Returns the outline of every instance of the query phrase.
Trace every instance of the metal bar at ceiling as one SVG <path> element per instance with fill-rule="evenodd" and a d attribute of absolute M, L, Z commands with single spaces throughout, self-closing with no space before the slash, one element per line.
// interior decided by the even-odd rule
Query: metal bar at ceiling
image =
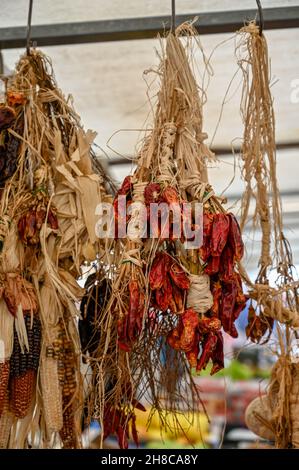
<path fill-rule="evenodd" d="M 158 17 L 128 18 L 114 20 L 38 25 L 32 26 L 31 35 L 31 40 L 39 46 L 48 46 L 129 40 L 154 38 L 158 33 L 162 34 L 170 28 L 170 16 L 160 16 Z M 257 10 L 239 10 L 237 11 L 226 11 L 202 13 L 198 14 L 198 20 L 195 26 L 201 34 L 210 34 L 234 32 L 241 27 L 245 21 L 255 19 Z M 265 29 L 299 28 L 299 6 L 288 7 L 267 8 L 263 10 Z M 0 49 L 18 48 L 26 46 L 26 27 L 7 27 L 0 29 Z M 176 15 L 176 24 L 192 20 L 197 14 Z"/>
<path fill-rule="evenodd" d="M 108 164 L 112 166 L 117 165 L 123 165 L 130 164 L 134 163 L 134 157 L 127 156 L 123 158 L 115 158 L 112 157 L 107 160 Z M 287 150 L 295 150 L 299 148 L 299 141 L 294 141 L 292 142 L 278 142 L 276 145 L 276 151 Z M 215 147 L 211 149 L 218 157 L 228 157 L 233 155 L 232 149 L 227 147 Z M 235 148 L 234 151 L 235 155 L 237 155 L 241 152 L 239 148 Z"/>

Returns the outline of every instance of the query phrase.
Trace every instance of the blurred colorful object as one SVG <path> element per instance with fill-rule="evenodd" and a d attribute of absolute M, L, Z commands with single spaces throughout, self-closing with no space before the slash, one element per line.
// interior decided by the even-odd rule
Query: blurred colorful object
<path fill-rule="evenodd" d="M 149 448 L 200 448 L 208 446 L 205 444 L 209 435 L 209 425 L 207 417 L 203 414 L 195 411 L 193 414 L 187 413 L 176 414 L 163 410 L 159 411 L 164 423 L 163 429 L 161 426 L 161 419 L 158 412 L 147 409 L 145 413 L 136 409 L 137 426 L 139 437 L 139 441 Z M 151 418 L 149 422 L 150 415 Z"/>

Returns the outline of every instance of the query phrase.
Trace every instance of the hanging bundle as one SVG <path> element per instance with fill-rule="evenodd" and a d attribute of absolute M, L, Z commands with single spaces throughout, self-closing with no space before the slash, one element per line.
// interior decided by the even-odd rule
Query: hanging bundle
<path fill-rule="evenodd" d="M 204 142 L 207 136 L 202 129 L 202 99 L 191 68 L 192 46 L 196 41 L 196 32 L 190 24 L 184 24 L 167 36 L 158 71 L 160 86 L 152 130 L 145 138 L 137 159 L 137 167 L 133 175 L 126 177 L 114 200 L 114 209 L 117 237 L 113 249 L 114 257 L 109 277 L 111 281 L 111 295 L 101 312 L 97 325 L 101 337 L 98 348 L 90 357 L 93 374 L 93 396 L 89 403 L 89 414 L 98 418 L 104 430 L 103 437 L 116 433 L 121 447 L 128 447 L 127 436 L 131 434 L 136 443 L 135 418 L 134 408 L 144 409 L 141 403 L 147 400 L 160 415 L 162 429 L 168 428 L 167 419 L 162 410 L 178 412 L 181 406 L 192 414 L 200 399 L 192 376 L 195 371 L 200 372 L 212 361 L 212 375 L 224 367 L 223 340 L 222 329 L 233 337 L 238 336 L 234 323 L 245 305 L 246 301 L 236 263 L 241 260 L 244 251 L 239 226 L 233 214 L 226 212 L 207 180 L 206 164 L 215 157 Z M 195 214 L 197 202 L 203 206 L 203 244 L 189 249 L 188 244 L 200 230 Z M 118 230 L 122 222 L 126 225 L 125 237 L 121 238 Z M 188 222 L 193 231 L 190 235 L 184 228 Z M 189 203 L 189 211 L 184 212 L 185 203 Z M 159 207 L 156 219 L 152 213 Z M 186 36 L 184 45 L 180 35 Z"/>
<path fill-rule="evenodd" d="M 265 335 L 268 330 L 271 335 L 274 319 L 295 327 L 299 327 L 298 298 L 298 283 L 294 278 L 294 270 L 291 249 L 283 232 L 281 203 L 277 180 L 276 167 L 275 122 L 272 98 L 270 88 L 270 73 L 267 44 L 264 34 L 260 36 L 259 29 L 255 23 L 251 23 L 240 30 L 241 39 L 238 50 L 242 55 L 245 45 L 248 56 L 239 58 L 239 64 L 244 74 L 243 97 L 241 108 L 244 124 L 244 133 L 241 154 L 242 164 L 242 173 L 246 187 L 242 198 L 241 229 L 244 228 L 249 219 L 249 208 L 253 207 L 253 221 L 255 225 L 260 227 L 262 234 L 258 276 L 255 283 L 251 283 L 244 271 L 244 276 L 249 288 L 249 296 L 252 300 L 249 312 L 249 322 L 246 334 L 254 341 L 259 342 Z M 276 288 L 269 286 L 269 272 L 274 268 L 277 273 Z"/>
<path fill-rule="evenodd" d="M 248 337 L 253 341 L 259 343 L 268 332 L 265 342 L 270 338 L 274 321 L 276 321 L 279 335 L 278 359 L 273 368 L 266 398 L 257 399 L 249 407 L 247 411 L 248 426 L 263 437 L 269 438 L 269 432 L 277 448 L 298 447 L 298 364 L 292 362 L 292 330 L 299 326 L 298 292 L 299 282 L 295 279 L 291 248 L 283 233 L 282 210 L 276 171 L 275 123 L 273 104 L 270 88 L 269 63 L 266 39 L 254 22 L 245 26 L 240 32 L 241 38 L 239 48 L 240 54 L 245 48 L 247 57 L 240 57 L 239 64 L 244 74 L 243 99 L 241 109 L 245 128 L 241 153 L 242 161 L 242 173 L 246 187 L 242 200 L 241 229 L 245 227 L 249 219 L 249 209 L 253 206 L 253 218 L 255 225 L 259 226 L 262 234 L 258 276 L 255 282 L 251 282 L 241 265 L 240 270 L 249 290 L 248 295 L 251 300 L 246 331 Z M 270 286 L 269 277 L 270 270 L 277 273 L 275 287 Z"/>
<path fill-rule="evenodd" d="M 37 424 L 41 447 L 52 446 L 54 437 L 59 433 L 62 446 L 66 448 L 80 447 L 81 419 L 83 407 L 82 380 L 80 369 L 80 346 L 77 329 L 78 314 L 76 304 L 84 293 L 75 280 L 81 275 L 81 265 L 86 259 L 93 260 L 105 247 L 100 245 L 95 233 L 97 204 L 105 199 L 110 181 L 105 181 L 104 174 L 92 151 L 91 147 L 95 134 L 90 131 L 84 131 L 69 99 L 65 99 L 55 82 L 49 59 L 39 51 L 33 50 L 20 59 L 13 76 L 8 82 L 5 104 L 0 105 L 0 157 L 1 161 L 0 238 L 0 307 L 0 337 L 5 339 L 5 362 L 1 368 L 0 413 L 2 410 L 3 429 L 10 424 L 10 429 L 4 432 L 0 446 L 23 447 L 28 445 L 28 435 L 33 443 Z"/>

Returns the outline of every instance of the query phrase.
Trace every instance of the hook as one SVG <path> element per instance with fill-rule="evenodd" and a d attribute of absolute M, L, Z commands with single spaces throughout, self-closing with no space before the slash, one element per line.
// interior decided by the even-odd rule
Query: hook
<path fill-rule="evenodd" d="M 262 8 L 260 0 L 256 0 L 257 5 L 258 9 L 259 21 L 259 33 L 261 37 L 263 32 L 264 26 L 263 10 Z"/>
<path fill-rule="evenodd" d="M 175 0 L 171 0 L 171 32 L 174 33 L 175 31 L 176 16 L 175 9 Z"/>
<path fill-rule="evenodd" d="M 30 50 L 31 32 L 31 24 L 32 16 L 33 0 L 29 0 L 28 21 L 27 19 L 27 32 L 26 47 L 27 55 L 30 55 Z"/>

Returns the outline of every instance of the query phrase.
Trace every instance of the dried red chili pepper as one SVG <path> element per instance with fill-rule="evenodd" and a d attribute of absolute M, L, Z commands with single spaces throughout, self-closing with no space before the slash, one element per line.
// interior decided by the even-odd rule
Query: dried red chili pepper
<path fill-rule="evenodd" d="M 146 204 L 155 203 L 159 202 L 161 190 L 160 184 L 158 183 L 149 183 L 146 187 L 144 191 L 144 199 Z"/>
<path fill-rule="evenodd" d="M 224 368 L 224 361 L 223 340 L 223 336 L 220 330 L 215 333 L 217 336 L 217 343 L 214 351 L 212 357 L 213 366 L 210 375 L 213 375 Z"/>
<path fill-rule="evenodd" d="M 257 316 L 255 310 L 251 304 L 248 311 L 248 323 L 245 329 L 246 335 L 252 342 L 259 343 L 269 329 L 269 335 L 265 342 L 267 341 L 272 331 L 274 322 L 272 318 L 268 318 L 261 313 Z"/>
<path fill-rule="evenodd" d="M 211 292 L 213 296 L 213 305 L 211 308 L 211 312 L 214 316 L 218 317 L 219 315 L 220 304 L 222 296 L 222 291 L 221 284 L 219 280 L 215 281 L 212 281 L 211 284 Z"/>
<path fill-rule="evenodd" d="M 200 349 L 199 345 L 200 340 L 200 336 L 198 332 L 199 331 L 196 331 L 192 348 L 188 351 L 185 352 L 186 356 L 187 359 L 191 368 L 196 368 L 197 364 L 198 357 Z"/>
<path fill-rule="evenodd" d="M 244 254 L 244 244 L 242 238 L 241 231 L 238 223 L 234 215 L 235 214 L 229 213 L 228 215 L 230 218 L 230 228 L 228 238 L 230 244 L 233 250 L 234 254 L 236 260 L 239 261 L 241 260 Z"/>
<path fill-rule="evenodd" d="M 211 237 L 211 254 L 214 256 L 220 256 L 226 244 L 229 232 L 230 224 L 230 220 L 229 216 L 225 214 L 220 213 L 215 215 L 214 216 Z"/>
<path fill-rule="evenodd" d="M 126 195 L 130 192 L 132 192 L 133 188 L 132 180 L 132 176 L 126 176 L 120 188 L 117 192 L 116 197 L 119 195 Z"/>
<path fill-rule="evenodd" d="M 180 349 L 183 351 L 187 351 L 191 350 L 193 345 L 199 320 L 198 314 L 191 308 L 185 311 L 181 316 L 183 323 L 183 328 L 180 339 Z"/>
<path fill-rule="evenodd" d="M 219 276 L 221 280 L 228 281 L 232 280 L 234 277 L 234 253 L 232 247 L 228 244 L 227 244 L 222 252 L 221 257 L 219 273 Z"/>
<path fill-rule="evenodd" d="M 176 327 L 168 334 L 167 338 L 167 342 L 172 348 L 176 350 L 180 350 L 180 339 L 182 332 L 184 328 L 183 322 L 181 316 L 180 316 L 178 320 L 178 323 Z"/>
<path fill-rule="evenodd" d="M 149 275 L 149 280 L 150 288 L 153 290 L 159 289 L 162 287 L 164 279 L 166 275 L 166 270 L 167 264 L 165 256 L 163 252 L 158 252 L 153 262 Z"/>
<path fill-rule="evenodd" d="M 127 449 L 128 447 L 128 440 L 126 434 L 126 429 L 122 427 L 124 426 L 119 425 L 117 429 L 117 434 L 118 442 L 120 449 Z"/>
<path fill-rule="evenodd" d="M 179 204 L 179 196 L 177 190 L 174 188 L 169 186 L 165 188 L 162 194 L 162 195 L 161 199 L 167 203 L 170 204 Z"/>
<path fill-rule="evenodd" d="M 227 282 L 222 284 L 222 299 L 220 313 L 220 318 L 224 331 L 234 338 L 238 337 L 238 334 L 233 322 L 234 322 L 234 317 L 233 312 L 234 312 L 237 294 L 237 287 L 235 282 Z"/>
<path fill-rule="evenodd" d="M 218 273 L 220 268 L 220 263 L 221 257 L 219 256 L 210 256 L 207 264 L 205 267 L 205 273 L 211 276 Z"/>
<path fill-rule="evenodd" d="M 139 446 L 139 440 L 136 425 L 136 416 L 133 412 L 131 420 L 132 426 L 132 437 L 137 447 Z M 145 412 L 145 409 L 144 410 Z"/>
<path fill-rule="evenodd" d="M 184 307 L 184 291 L 182 291 L 174 282 L 172 285 L 172 293 L 174 301 L 176 305 L 176 311 L 179 313 L 183 313 Z"/>
<path fill-rule="evenodd" d="M 187 275 L 183 270 L 177 263 L 173 263 L 170 268 L 169 272 L 171 277 L 173 281 L 176 285 L 178 287 L 181 289 L 185 290 L 189 289 L 190 285 L 190 281 Z"/>
<path fill-rule="evenodd" d="M 177 309 L 177 306 L 173 297 L 172 295 L 169 302 L 169 309 L 171 313 L 175 314 L 179 313 Z"/>
<path fill-rule="evenodd" d="M 205 369 L 209 361 L 213 356 L 217 344 L 218 338 L 216 334 L 212 332 L 209 332 L 205 337 L 202 343 L 202 352 L 200 357 L 197 362 L 197 365 L 196 369 L 198 373 L 199 372 L 203 369 Z"/>
<path fill-rule="evenodd" d="M 218 318 L 214 317 L 208 317 L 204 316 L 199 319 L 198 328 L 201 334 L 205 334 L 211 331 L 215 332 L 221 329 L 221 322 Z"/>

